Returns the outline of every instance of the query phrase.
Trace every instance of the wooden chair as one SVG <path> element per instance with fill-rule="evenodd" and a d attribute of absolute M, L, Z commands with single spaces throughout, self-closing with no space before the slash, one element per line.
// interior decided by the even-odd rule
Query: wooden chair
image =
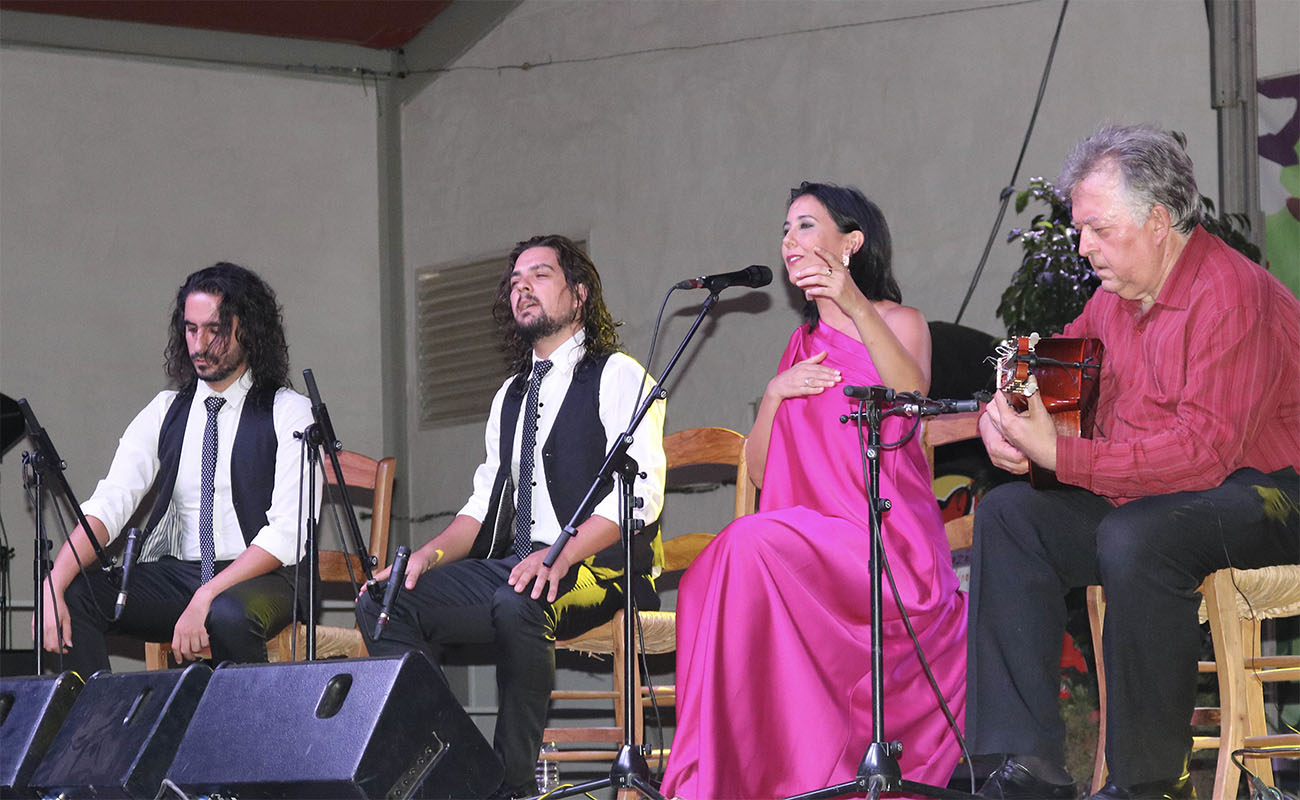
<path fill-rule="evenodd" d="M 1197 727 L 1219 727 L 1218 735 L 1193 736 L 1193 750 L 1213 749 L 1218 751 L 1212 800 L 1230 800 L 1236 797 L 1241 772 L 1230 756 L 1239 748 L 1278 748 L 1278 755 L 1300 756 L 1300 734 L 1267 734 L 1263 698 L 1263 682 L 1300 681 L 1300 656 L 1260 656 L 1260 620 L 1300 615 L 1300 565 L 1284 565 L 1252 570 L 1224 569 L 1211 574 L 1202 584 L 1201 622 L 1209 621 L 1215 660 L 1199 662 L 1198 671 L 1217 675 L 1220 707 L 1195 709 L 1191 723 Z M 1086 592 L 1095 653 L 1101 710 L 1099 735 L 1092 790 L 1100 790 L 1105 778 L 1106 692 L 1101 640 L 1105 611 L 1104 588 L 1092 585 Z M 1246 756 L 1255 775 L 1271 785 L 1274 779 L 1269 757 Z"/>
<path fill-rule="evenodd" d="M 369 540 L 369 553 L 377 559 L 379 569 L 386 565 L 396 461 L 391 457 L 376 460 L 351 451 L 339 451 L 339 458 L 349 496 L 355 505 L 369 505 L 372 513 Z M 317 625 L 317 658 L 348 657 L 363 657 L 367 655 L 360 631 L 355 628 Z M 319 552 L 319 571 L 322 584 L 331 583 L 352 586 L 347 567 L 350 561 L 353 578 L 364 579 L 364 573 L 357 555 L 322 548 Z M 302 657 L 306 650 L 306 630 L 303 624 L 293 623 L 268 642 L 268 657 L 270 661 L 288 661 Z M 146 670 L 165 669 L 171 649 L 169 643 L 147 642 L 145 648 Z M 333 470 L 328 461 L 324 465 L 326 482 L 336 485 Z"/>
<path fill-rule="evenodd" d="M 624 704 L 622 690 L 624 685 L 623 614 L 621 609 L 610 622 L 571 639 L 556 642 L 558 648 L 594 655 L 611 655 L 613 664 L 613 689 L 608 691 L 555 690 L 552 694 L 552 700 L 604 700 L 614 702 L 615 726 L 569 727 L 550 727 L 545 730 L 543 741 L 562 743 L 607 743 L 616 746 L 623 741 Z M 716 464 L 735 467 L 735 493 L 733 505 L 733 519 L 756 511 L 757 490 L 749 478 L 744 449 L 746 437 L 730 429 L 706 427 L 689 429 L 665 436 L 664 444 L 671 485 L 674 469 L 698 465 Z M 651 655 L 675 652 L 675 613 L 671 611 L 638 611 L 641 636 L 638 640 L 639 650 Z M 705 533 L 687 533 L 664 539 L 664 573 L 683 572 L 715 535 Z M 648 687 L 641 687 L 641 702 L 633 704 L 635 716 L 633 727 L 638 745 L 643 739 L 644 707 L 654 702 L 661 706 L 675 704 L 675 686 L 655 686 L 653 701 Z M 559 750 L 545 755 L 546 760 L 570 762 L 612 760 L 616 754 L 616 748 Z M 630 661 L 634 685 L 641 685 L 638 653 Z M 666 749 L 650 755 L 661 765 L 667 754 Z"/>
<path fill-rule="evenodd" d="M 981 411 L 931 417 L 925 421 L 922 436 L 922 444 L 927 460 L 930 465 L 932 479 L 934 478 L 935 448 L 943 445 L 965 440 L 979 438 L 978 421 Z M 973 540 L 974 513 L 968 513 L 945 523 L 945 530 L 950 548 L 954 551 L 971 547 Z"/>

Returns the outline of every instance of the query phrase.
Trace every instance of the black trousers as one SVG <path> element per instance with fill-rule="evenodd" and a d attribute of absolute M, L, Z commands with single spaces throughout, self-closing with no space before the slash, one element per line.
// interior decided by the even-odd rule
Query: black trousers
<path fill-rule="evenodd" d="M 1212 572 L 1228 566 L 1247 568 L 1300 561 L 1300 479 L 1292 468 L 1269 475 L 1243 468 L 1213 489 L 1147 497 L 1117 507 L 1083 489 L 1035 490 L 1025 483 L 1005 484 L 986 495 L 976 512 L 971 586 L 967 722 L 971 753 L 1035 755 L 1063 765 L 1065 731 L 1058 707 L 1060 649 L 1066 622 L 1065 593 L 1075 587 L 1101 583 L 1108 597 L 1102 647 L 1106 664 L 1107 720 L 1106 755 L 1112 781 L 1121 786 L 1181 776 L 1189 753 L 1201 634 L 1198 623 L 1199 583 Z"/>
<path fill-rule="evenodd" d="M 72 581 L 65 595 L 72 626 L 72 647 L 64 657 L 64 666 L 87 678 L 97 670 L 110 668 L 105 633 L 124 634 L 155 642 L 170 642 L 175 624 L 200 584 L 200 562 L 164 558 L 159 561 L 135 564 L 121 621 L 111 621 L 121 579 L 121 568 L 106 573 L 92 565 Z M 292 617 L 294 596 L 292 568 L 283 568 L 232 586 L 212 601 L 207 623 L 213 662 L 265 662 L 267 658 L 266 641 L 288 625 Z M 232 562 L 217 562 L 215 568 L 218 573 Z"/>
<path fill-rule="evenodd" d="M 381 640 L 371 638 L 383 600 L 364 593 L 357 603 L 356 616 L 371 655 L 393 655 L 411 651 L 421 652 L 439 667 L 442 647 L 459 644 L 492 644 L 495 652 L 499 707 L 493 745 L 505 768 L 505 786 L 512 790 L 531 789 L 555 677 L 554 640 L 568 638 L 609 621 L 624 603 L 620 583 L 600 582 L 586 565 L 578 565 L 564 578 L 555 604 L 532 599 L 528 593 L 517 593 L 506 581 L 519 559 L 514 555 L 503 559 L 465 559 L 423 573 L 413 590 L 401 590 Z M 658 608 L 658 600 L 648 579 L 640 576 L 633 581 L 639 607 Z"/>

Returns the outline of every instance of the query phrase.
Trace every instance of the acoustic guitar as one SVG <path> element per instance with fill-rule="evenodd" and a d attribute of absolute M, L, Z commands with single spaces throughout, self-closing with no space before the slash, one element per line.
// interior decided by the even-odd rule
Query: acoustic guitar
<path fill-rule="evenodd" d="M 1016 411 L 1023 412 L 1028 408 L 1028 397 L 1038 392 L 1051 416 L 1059 435 L 1092 439 L 1096 401 L 1099 393 L 1099 376 L 1104 348 L 1100 340 L 1093 338 L 1041 338 L 1035 333 L 1005 340 L 997 349 L 998 386 Z M 1030 485 L 1040 489 L 1061 487 L 1054 472 L 1031 462 L 1029 472 Z"/>

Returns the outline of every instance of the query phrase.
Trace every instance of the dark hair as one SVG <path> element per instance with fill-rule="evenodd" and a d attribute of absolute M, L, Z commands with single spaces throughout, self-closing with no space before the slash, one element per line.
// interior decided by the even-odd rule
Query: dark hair
<path fill-rule="evenodd" d="M 282 310 L 272 289 L 255 273 L 244 267 L 225 261 L 191 274 L 179 288 L 171 318 L 169 339 L 165 353 L 166 373 L 180 388 L 194 385 L 196 378 L 186 340 L 184 306 L 190 294 L 198 292 L 220 297 L 219 312 L 221 336 L 229 337 L 233 318 L 238 318 L 237 340 L 244 352 L 254 382 L 251 392 L 260 395 L 272 395 L 280 387 L 290 387 L 288 350 L 283 327 Z"/>
<path fill-rule="evenodd" d="M 860 230 L 864 235 L 864 243 L 850 258 L 848 269 L 856 285 L 870 301 L 889 300 L 901 303 L 901 292 L 892 272 L 892 242 L 887 222 L 880 208 L 855 187 L 804 181 L 790 192 L 787 208 L 802 196 L 812 196 L 822 203 L 842 234 Z M 815 329 L 819 321 L 819 315 L 815 301 L 809 301 L 804 305 L 803 316 L 810 329 Z"/>
<path fill-rule="evenodd" d="M 1114 164 L 1123 178 L 1125 199 L 1135 222 L 1141 223 L 1157 203 L 1169 210 L 1174 229 L 1184 234 L 1189 234 L 1200 221 L 1200 203 L 1191 160 L 1180 140 L 1173 134 L 1151 125 L 1103 126 L 1090 136 L 1076 144 L 1064 163 L 1057 182 L 1059 190 L 1068 198 L 1081 180 Z"/>
<path fill-rule="evenodd" d="M 510 253 L 508 266 L 499 283 L 492 310 L 494 318 L 503 335 L 503 349 L 512 370 L 525 373 L 531 366 L 532 342 L 521 333 L 510 304 L 511 278 L 517 259 L 526 250 L 536 247 L 547 247 L 555 251 L 569 290 L 579 297 L 578 286 L 585 287 L 586 297 L 577 310 L 585 333 L 586 358 L 593 358 L 617 351 L 620 347 L 616 323 L 605 305 L 600 277 L 592 261 L 573 241 L 561 235 L 551 234 L 536 236 L 518 243 Z"/>

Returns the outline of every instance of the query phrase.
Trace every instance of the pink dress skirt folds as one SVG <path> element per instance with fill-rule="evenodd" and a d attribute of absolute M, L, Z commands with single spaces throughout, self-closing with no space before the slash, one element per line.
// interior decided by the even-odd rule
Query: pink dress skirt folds
<path fill-rule="evenodd" d="M 758 513 L 734 521 L 708 546 L 683 577 L 677 602 L 677 727 L 662 793 L 692 800 L 780 798 L 852 779 L 872 737 L 868 508 L 856 425 L 838 420 L 857 406 L 838 386 L 819 395 L 783 401 L 774 420 Z M 898 589 L 934 675 L 960 725 L 965 723 L 966 595 L 960 592 L 918 435 L 901 448 L 883 450 L 880 495 L 893 503 L 883 518 L 883 543 Z M 961 754 L 924 674 L 886 579 L 883 590 L 886 739 L 904 742 L 900 764 L 906 780 L 945 786 Z M 882 383 L 863 345 L 823 324 L 811 333 L 803 325 L 793 333 L 779 370 L 826 350 L 825 364 L 842 370 L 844 385 Z M 883 424 L 882 442 L 896 442 L 913 421 L 892 416 Z"/>

